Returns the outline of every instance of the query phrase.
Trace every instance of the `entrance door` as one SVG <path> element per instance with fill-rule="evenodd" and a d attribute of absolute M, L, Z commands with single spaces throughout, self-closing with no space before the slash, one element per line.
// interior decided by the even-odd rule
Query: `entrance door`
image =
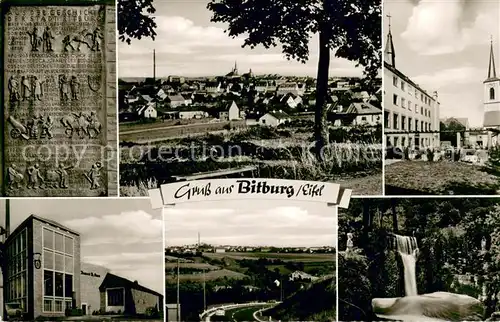
<path fill-rule="evenodd" d="M 87 315 L 87 304 L 82 304 L 82 313 L 84 316 Z"/>

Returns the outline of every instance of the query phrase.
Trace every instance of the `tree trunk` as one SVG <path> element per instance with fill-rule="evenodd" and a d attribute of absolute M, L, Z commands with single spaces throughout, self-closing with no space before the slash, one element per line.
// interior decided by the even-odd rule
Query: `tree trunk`
<path fill-rule="evenodd" d="M 391 202 L 392 217 L 393 225 L 393 232 L 397 234 L 398 232 L 398 221 L 396 209 L 396 203 L 395 199 L 392 199 Z"/>
<path fill-rule="evenodd" d="M 323 160 L 324 147 L 328 144 L 329 136 L 327 120 L 326 121 L 327 111 L 326 107 L 328 91 L 328 83 L 330 59 L 330 53 L 329 42 L 331 33 L 325 25 L 319 30 L 319 55 L 317 76 L 316 85 L 315 123 L 315 129 L 314 133 L 315 139 L 315 153 L 318 160 Z"/>

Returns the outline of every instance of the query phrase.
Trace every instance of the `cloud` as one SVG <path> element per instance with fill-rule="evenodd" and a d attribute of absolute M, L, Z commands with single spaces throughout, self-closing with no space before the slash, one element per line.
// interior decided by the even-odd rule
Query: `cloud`
<path fill-rule="evenodd" d="M 440 70 L 433 73 L 419 75 L 412 78 L 417 84 L 421 85 L 425 88 L 429 88 L 437 90 L 455 86 L 459 84 L 470 84 L 475 87 L 482 82 L 485 77 L 483 69 L 467 66 L 453 68 Z"/>
<path fill-rule="evenodd" d="M 63 224 L 78 231 L 81 233 L 82 245 L 88 245 L 111 244 L 115 243 L 124 244 L 129 244 L 141 242 L 144 243 L 153 243 L 161 241 L 163 223 L 161 219 L 156 219 L 150 214 L 141 210 L 140 211 L 122 212 L 118 214 L 109 215 L 105 215 L 101 217 L 95 217 L 93 216 L 80 219 L 67 220 Z"/>
<path fill-rule="evenodd" d="M 476 10 L 465 0 L 451 0 L 445 1 L 421 0 L 413 9 L 412 15 L 409 19 L 406 29 L 401 35 L 411 49 L 422 55 L 438 55 L 454 53 L 465 50 L 468 46 L 476 44 L 483 44 L 489 41 L 489 36 L 492 31 L 498 30 L 498 2 L 495 11 L 494 6 L 490 6 L 489 10 L 483 12 Z"/>

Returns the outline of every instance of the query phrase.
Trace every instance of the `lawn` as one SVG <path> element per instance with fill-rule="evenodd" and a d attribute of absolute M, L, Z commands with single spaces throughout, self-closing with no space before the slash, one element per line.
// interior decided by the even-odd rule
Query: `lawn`
<path fill-rule="evenodd" d="M 444 161 L 436 162 L 412 161 L 401 161 L 385 166 L 385 193 L 388 195 L 413 195 L 417 194 L 426 195 L 434 194 L 443 195 L 493 195 L 498 194 L 500 187 L 500 177 L 490 173 L 483 167 L 457 162 L 448 162 Z"/>
<path fill-rule="evenodd" d="M 205 279 L 206 281 L 215 280 L 222 278 L 235 279 L 242 279 L 246 277 L 244 274 L 230 270 L 226 269 L 221 269 L 217 270 L 208 271 L 204 274 L 201 273 L 197 274 L 181 274 L 179 277 L 180 281 L 196 281 L 200 282 Z M 175 271 L 173 271 L 169 274 L 167 271 L 166 278 L 167 280 L 172 281 L 176 279 Z"/>
<path fill-rule="evenodd" d="M 233 252 L 228 253 L 204 253 L 203 255 L 207 257 L 220 260 L 225 257 L 237 260 L 248 259 L 254 259 L 256 260 L 260 258 L 273 259 L 279 259 L 285 261 L 315 262 L 319 262 L 321 261 L 326 262 L 335 261 L 335 254 L 319 254 L 297 253 L 253 253 L 247 252 L 243 253 Z"/>

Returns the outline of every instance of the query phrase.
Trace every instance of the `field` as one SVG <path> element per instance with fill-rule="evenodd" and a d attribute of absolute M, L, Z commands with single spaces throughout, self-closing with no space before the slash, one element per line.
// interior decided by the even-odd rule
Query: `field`
<path fill-rule="evenodd" d="M 185 130 L 190 135 L 186 137 L 171 137 L 175 134 L 160 134 L 166 137 L 150 144 L 139 144 L 145 137 L 131 139 L 126 136 L 120 136 L 121 146 L 120 184 L 122 196 L 140 196 L 147 195 L 147 190 L 164 183 L 175 182 L 179 176 L 199 175 L 227 170 L 247 169 L 244 175 L 249 177 L 292 179 L 331 182 L 340 182 L 348 188 L 354 189 L 353 195 L 374 195 L 382 193 L 382 177 L 381 173 L 382 159 L 379 130 L 372 128 L 336 128 L 330 130 L 330 143 L 324 150 L 322 161 L 318 161 L 313 155 L 312 124 L 306 120 L 298 120 L 294 125 L 272 128 L 253 126 L 247 128 L 226 130 L 219 133 L 203 133 L 194 136 L 190 130 Z M 152 129 L 141 134 L 145 136 L 161 133 L 163 130 Z M 237 173 L 232 175 L 241 176 Z"/>
<path fill-rule="evenodd" d="M 204 253 L 203 255 L 207 257 L 220 260 L 224 258 L 228 258 L 236 260 L 249 259 L 254 259 L 256 260 L 260 258 L 271 259 L 277 259 L 285 261 L 315 262 L 326 262 L 335 261 L 335 257 L 334 254 L 319 254 L 297 253 L 254 253 L 248 252 L 244 253 L 232 252 L 226 253 Z"/>
<path fill-rule="evenodd" d="M 407 194 L 418 194 L 429 195 L 433 194 L 444 195 L 494 195 L 499 193 L 500 187 L 500 181 L 497 175 L 490 173 L 486 168 L 479 166 L 471 165 L 459 162 L 447 162 L 399 161 L 385 167 L 385 176 L 386 194 L 398 195 Z"/>
<path fill-rule="evenodd" d="M 207 281 L 215 280 L 223 278 L 232 279 L 242 279 L 246 277 L 244 274 L 230 270 L 226 269 L 219 269 L 217 270 L 212 270 L 208 271 L 204 274 L 200 273 L 196 274 L 180 274 L 179 278 L 181 282 L 182 281 L 195 281 L 200 282 L 204 280 Z M 175 270 L 174 268 L 170 273 L 167 270 L 166 275 L 166 280 L 172 281 L 176 279 Z"/>

